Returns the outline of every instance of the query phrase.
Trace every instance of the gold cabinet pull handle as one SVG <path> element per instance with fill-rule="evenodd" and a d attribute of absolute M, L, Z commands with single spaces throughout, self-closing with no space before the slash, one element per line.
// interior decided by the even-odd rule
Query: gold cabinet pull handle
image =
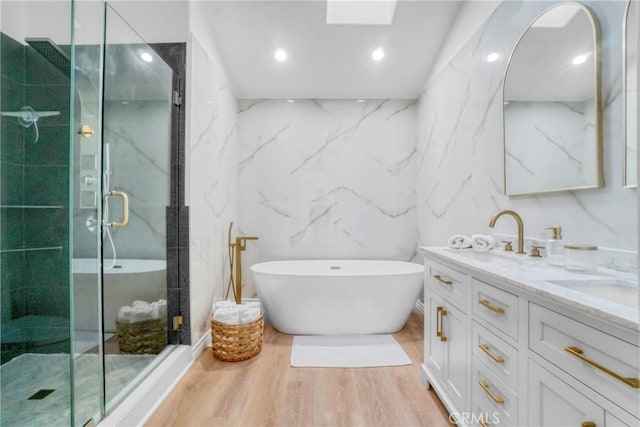
<path fill-rule="evenodd" d="M 452 281 L 443 279 L 441 275 L 437 274 L 433 276 L 433 277 L 440 282 L 447 285 L 452 285 L 453 283 Z"/>
<path fill-rule="evenodd" d="M 489 389 L 489 385 L 488 383 L 484 381 L 480 381 L 478 384 L 485 392 L 495 403 L 502 404 L 504 403 L 504 399 L 501 397 L 496 395 L 492 392 Z"/>
<path fill-rule="evenodd" d="M 585 422 L 584 421 L 581 425 L 581 427 L 596 427 L 596 423 L 589 421 Z"/>
<path fill-rule="evenodd" d="M 590 359 L 583 355 L 583 350 L 577 347 L 569 346 L 565 347 L 565 351 L 578 358 L 590 365 L 602 371 L 627 385 L 633 388 L 640 388 L 640 379 L 636 378 L 625 378 L 611 370 L 596 362 Z"/>
<path fill-rule="evenodd" d="M 440 321 L 441 320 L 440 315 L 440 313 L 444 307 L 438 306 L 436 312 L 436 336 L 439 337 L 441 336 Z"/>
<path fill-rule="evenodd" d="M 479 299 L 479 304 L 498 314 L 503 314 L 506 312 L 503 308 L 492 305 L 488 300 L 484 299 L 480 300 Z"/>
<path fill-rule="evenodd" d="M 126 227 L 129 221 L 129 201 L 128 196 L 125 192 L 119 191 L 112 191 L 106 194 L 107 197 L 111 196 L 121 197 L 123 202 L 123 213 L 122 220 L 119 222 L 114 221 L 114 222 L 104 224 L 109 227 L 117 228 L 121 228 Z"/>
<path fill-rule="evenodd" d="M 481 426 L 483 427 L 487 427 L 489 426 L 489 422 L 485 420 L 485 418 L 484 417 L 480 417 L 478 421 Z"/>
<path fill-rule="evenodd" d="M 497 363 L 504 363 L 504 358 L 500 356 L 498 356 L 492 353 L 488 344 L 482 344 L 478 347 L 485 353 L 493 360 Z"/>
<path fill-rule="evenodd" d="M 441 342 L 445 342 L 447 341 L 447 337 L 444 335 L 443 328 L 443 323 L 444 321 L 443 316 L 447 315 L 448 312 L 443 307 L 440 311 L 440 340 Z"/>

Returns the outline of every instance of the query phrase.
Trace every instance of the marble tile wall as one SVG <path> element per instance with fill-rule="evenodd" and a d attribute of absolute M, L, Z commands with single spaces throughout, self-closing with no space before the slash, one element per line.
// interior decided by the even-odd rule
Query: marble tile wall
<path fill-rule="evenodd" d="M 237 202 L 237 109 L 236 100 L 221 70 L 196 35 L 192 34 L 188 49 L 190 73 L 191 80 L 187 79 L 190 89 L 188 93 L 188 136 L 187 140 L 189 209 L 190 213 L 190 275 L 191 335 L 194 343 L 209 329 L 209 316 L 212 301 L 223 297 L 229 275 L 227 248 L 227 231 L 230 222 L 236 220 Z"/>
<path fill-rule="evenodd" d="M 512 208 L 519 212 L 524 220 L 526 237 L 546 238 L 544 226 L 559 225 L 563 227 L 565 241 L 594 243 L 601 246 L 632 251 L 637 251 L 637 191 L 622 188 L 622 126 L 621 67 L 622 61 L 621 32 L 625 1 L 587 2 L 600 22 L 603 44 L 603 71 L 602 76 L 604 165 L 606 186 L 600 189 L 511 197 L 503 196 L 502 127 L 502 80 L 507 58 L 524 28 L 553 2 L 527 2 L 515 1 L 502 3 L 489 19 L 442 71 L 430 78 L 418 106 L 418 145 L 417 213 L 420 245 L 443 245 L 452 233 L 489 233 L 489 218 L 500 209 Z M 501 219 L 494 230 L 499 233 L 515 234 L 515 224 L 508 219 Z M 486 55 L 497 51 L 501 58 L 493 64 L 485 61 Z M 636 270 L 635 257 L 629 257 L 628 269 Z"/>
<path fill-rule="evenodd" d="M 121 232 L 117 229 L 111 230 L 119 259 L 166 259 L 166 208 L 169 204 L 170 180 L 171 114 L 171 104 L 166 100 L 161 101 L 106 101 L 104 108 L 104 142 L 109 145 L 111 164 L 110 190 L 126 191 L 130 200 L 130 221 L 125 231 Z M 109 221 L 118 221 L 121 217 L 121 204 L 117 198 L 110 198 L 109 203 Z M 107 244 L 104 249 L 104 257 L 108 260 L 112 258 L 111 246 Z"/>
<path fill-rule="evenodd" d="M 354 100 L 297 100 L 293 103 L 286 100 L 239 100 L 238 120 L 239 138 L 238 167 L 238 217 L 241 233 L 260 237 L 257 242 L 249 242 L 244 257 L 244 295 L 254 294 L 252 279 L 247 267 L 256 262 L 280 259 L 313 258 L 358 258 L 412 260 L 416 255 L 416 203 L 415 180 L 417 162 L 416 147 L 416 102 L 412 100 L 369 100 L 359 103 Z"/>

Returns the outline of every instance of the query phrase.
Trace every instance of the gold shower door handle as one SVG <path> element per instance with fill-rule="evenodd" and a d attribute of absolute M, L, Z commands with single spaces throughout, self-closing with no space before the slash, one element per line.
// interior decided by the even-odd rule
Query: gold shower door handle
<path fill-rule="evenodd" d="M 106 194 L 107 197 L 113 196 L 117 197 L 121 197 L 123 202 L 123 211 L 122 220 L 119 222 L 114 221 L 106 224 L 109 227 L 118 228 L 122 228 L 127 226 L 129 221 L 129 201 L 128 196 L 125 192 L 119 191 L 112 191 Z"/>

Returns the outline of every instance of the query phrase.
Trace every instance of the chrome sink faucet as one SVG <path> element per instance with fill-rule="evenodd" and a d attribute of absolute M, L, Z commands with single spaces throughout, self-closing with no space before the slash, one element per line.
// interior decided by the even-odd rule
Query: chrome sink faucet
<path fill-rule="evenodd" d="M 525 254 L 524 249 L 524 230 L 523 222 L 520 216 L 515 211 L 511 210 L 503 210 L 496 213 L 490 220 L 489 227 L 494 228 L 497 219 L 503 215 L 510 215 L 514 218 L 516 222 L 518 227 L 517 254 Z"/>

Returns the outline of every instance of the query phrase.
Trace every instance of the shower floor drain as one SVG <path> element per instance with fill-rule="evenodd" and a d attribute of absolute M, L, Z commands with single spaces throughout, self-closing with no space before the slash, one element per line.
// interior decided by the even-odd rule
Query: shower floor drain
<path fill-rule="evenodd" d="M 53 389 L 41 389 L 35 393 L 26 400 L 41 400 L 43 399 L 56 390 Z"/>

